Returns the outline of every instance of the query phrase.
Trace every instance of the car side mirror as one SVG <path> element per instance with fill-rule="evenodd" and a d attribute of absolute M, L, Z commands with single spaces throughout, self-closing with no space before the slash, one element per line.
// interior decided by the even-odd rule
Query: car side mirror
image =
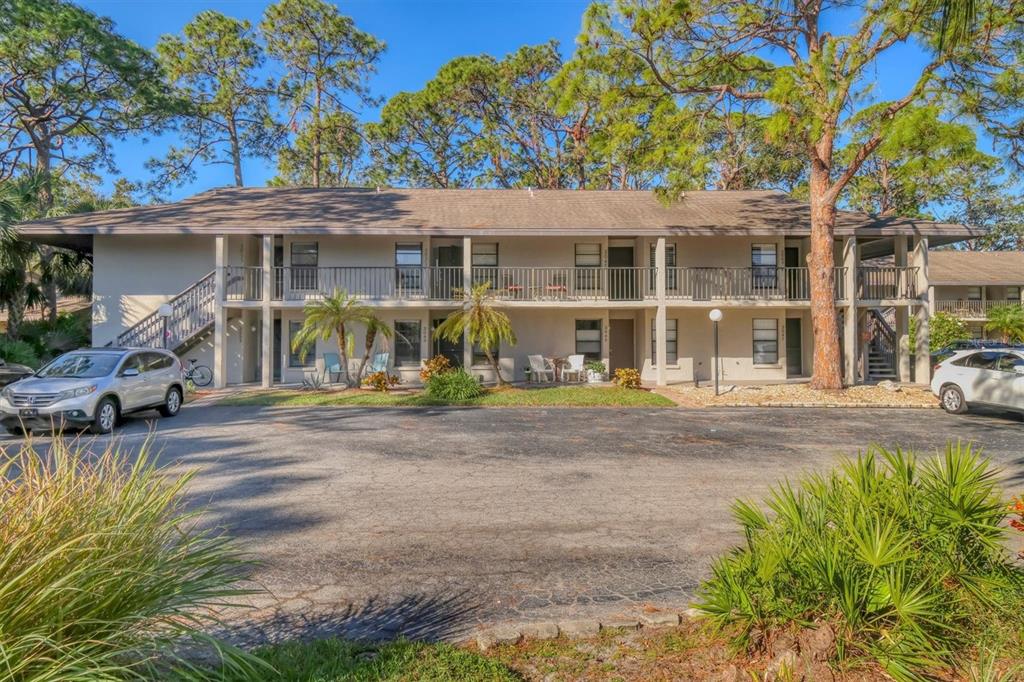
<path fill-rule="evenodd" d="M 128 368 L 122 371 L 122 377 L 132 377 L 139 376 L 140 373 L 138 369 L 134 368 Z"/>

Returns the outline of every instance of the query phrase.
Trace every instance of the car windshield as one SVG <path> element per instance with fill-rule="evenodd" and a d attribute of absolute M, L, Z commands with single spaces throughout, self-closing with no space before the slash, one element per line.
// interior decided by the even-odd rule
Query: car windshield
<path fill-rule="evenodd" d="M 96 378 L 106 376 L 112 372 L 121 358 L 117 353 L 73 353 L 59 357 L 39 370 L 35 376 L 46 378 Z"/>

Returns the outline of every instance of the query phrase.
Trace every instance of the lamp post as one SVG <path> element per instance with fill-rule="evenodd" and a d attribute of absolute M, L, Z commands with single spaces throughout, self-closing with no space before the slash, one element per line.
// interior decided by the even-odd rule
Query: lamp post
<path fill-rule="evenodd" d="M 166 303 L 159 306 L 158 313 L 162 321 L 162 347 L 167 350 L 168 344 L 168 318 L 172 315 L 173 309 L 171 305 Z"/>
<path fill-rule="evenodd" d="M 719 334 L 718 325 L 723 316 L 721 309 L 714 308 L 709 313 L 709 317 L 713 324 L 714 361 L 714 373 L 715 395 L 719 396 Z"/>

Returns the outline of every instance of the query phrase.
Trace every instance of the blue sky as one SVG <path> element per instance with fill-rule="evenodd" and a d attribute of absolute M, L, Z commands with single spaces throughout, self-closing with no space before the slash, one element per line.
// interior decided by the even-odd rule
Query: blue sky
<path fill-rule="evenodd" d="M 344 0 L 337 3 L 343 13 L 353 17 L 358 27 L 387 42 L 387 50 L 370 85 L 376 95 L 389 96 L 401 91 L 419 89 L 446 62 L 460 55 L 488 53 L 501 57 L 523 45 L 558 40 L 566 57 L 571 53 L 588 0 Z M 151 49 L 163 33 L 177 33 L 197 13 L 207 8 L 257 23 L 268 2 L 252 0 L 79 0 L 80 4 L 94 12 L 111 18 L 122 34 Z M 886 98 L 901 95 L 912 81 L 926 56 L 915 48 L 902 48 L 885 56 L 878 66 L 876 95 Z M 171 138 L 165 135 L 145 141 L 131 140 L 115 145 L 115 157 L 121 175 L 133 180 L 145 179 L 144 161 L 153 156 L 162 156 Z M 178 199 L 209 188 L 233 183 L 230 167 L 218 165 L 199 168 L 197 181 L 172 191 L 169 198 Z M 244 168 L 247 185 L 263 185 L 274 173 L 274 161 L 248 159 Z M 365 110 L 362 117 L 373 121 L 375 110 Z"/>

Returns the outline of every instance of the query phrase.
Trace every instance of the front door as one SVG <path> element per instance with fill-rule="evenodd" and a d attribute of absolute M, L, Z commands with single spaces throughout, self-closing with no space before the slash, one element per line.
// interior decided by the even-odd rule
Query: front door
<path fill-rule="evenodd" d="M 620 368 L 635 368 L 635 363 L 633 319 L 609 319 L 610 369 L 611 373 Z"/>
<path fill-rule="evenodd" d="M 432 298 L 439 300 L 450 300 L 453 296 L 453 289 L 462 287 L 462 278 L 461 271 L 456 277 L 451 270 L 438 271 L 431 279 L 432 284 L 431 288 Z M 462 246 L 440 246 L 435 248 L 434 265 L 439 268 L 462 268 L 463 264 Z"/>
<path fill-rule="evenodd" d="M 608 247 L 609 282 L 609 295 L 612 300 L 635 300 L 639 298 L 634 258 L 634 251 L 632 245 L 623 247 Z"/>
<path fill-rule="evenodd" d="M 461 338 L 458 343 L 453 343 L 447 339 L 437 338 L 432 335 L 433 355 L 441 355 L 447 358 L 453 367 L 463 367 L 463 355 L 464 343 Z M 436 319 L 432 321 L 432 330 L 435 330 L 443 321 L 443 319 Z"/>
<path fill-rule="evenodd" d="M 801 274 L 805 271 L 800 270 L 799 248 L 786 246 L 784 252 L 785 276 L 784 280 L 786 288 L 786 297 L 792 300 L 804 300 L 809 299 L 809 280 Z"/>
<path fill-rule="evenodd" d="M 802 362 L 802 324 L 800 318 L 787 318 L 785 328 L 786 342 L 787 376 L 801 376 L 803 373 Z"/>

